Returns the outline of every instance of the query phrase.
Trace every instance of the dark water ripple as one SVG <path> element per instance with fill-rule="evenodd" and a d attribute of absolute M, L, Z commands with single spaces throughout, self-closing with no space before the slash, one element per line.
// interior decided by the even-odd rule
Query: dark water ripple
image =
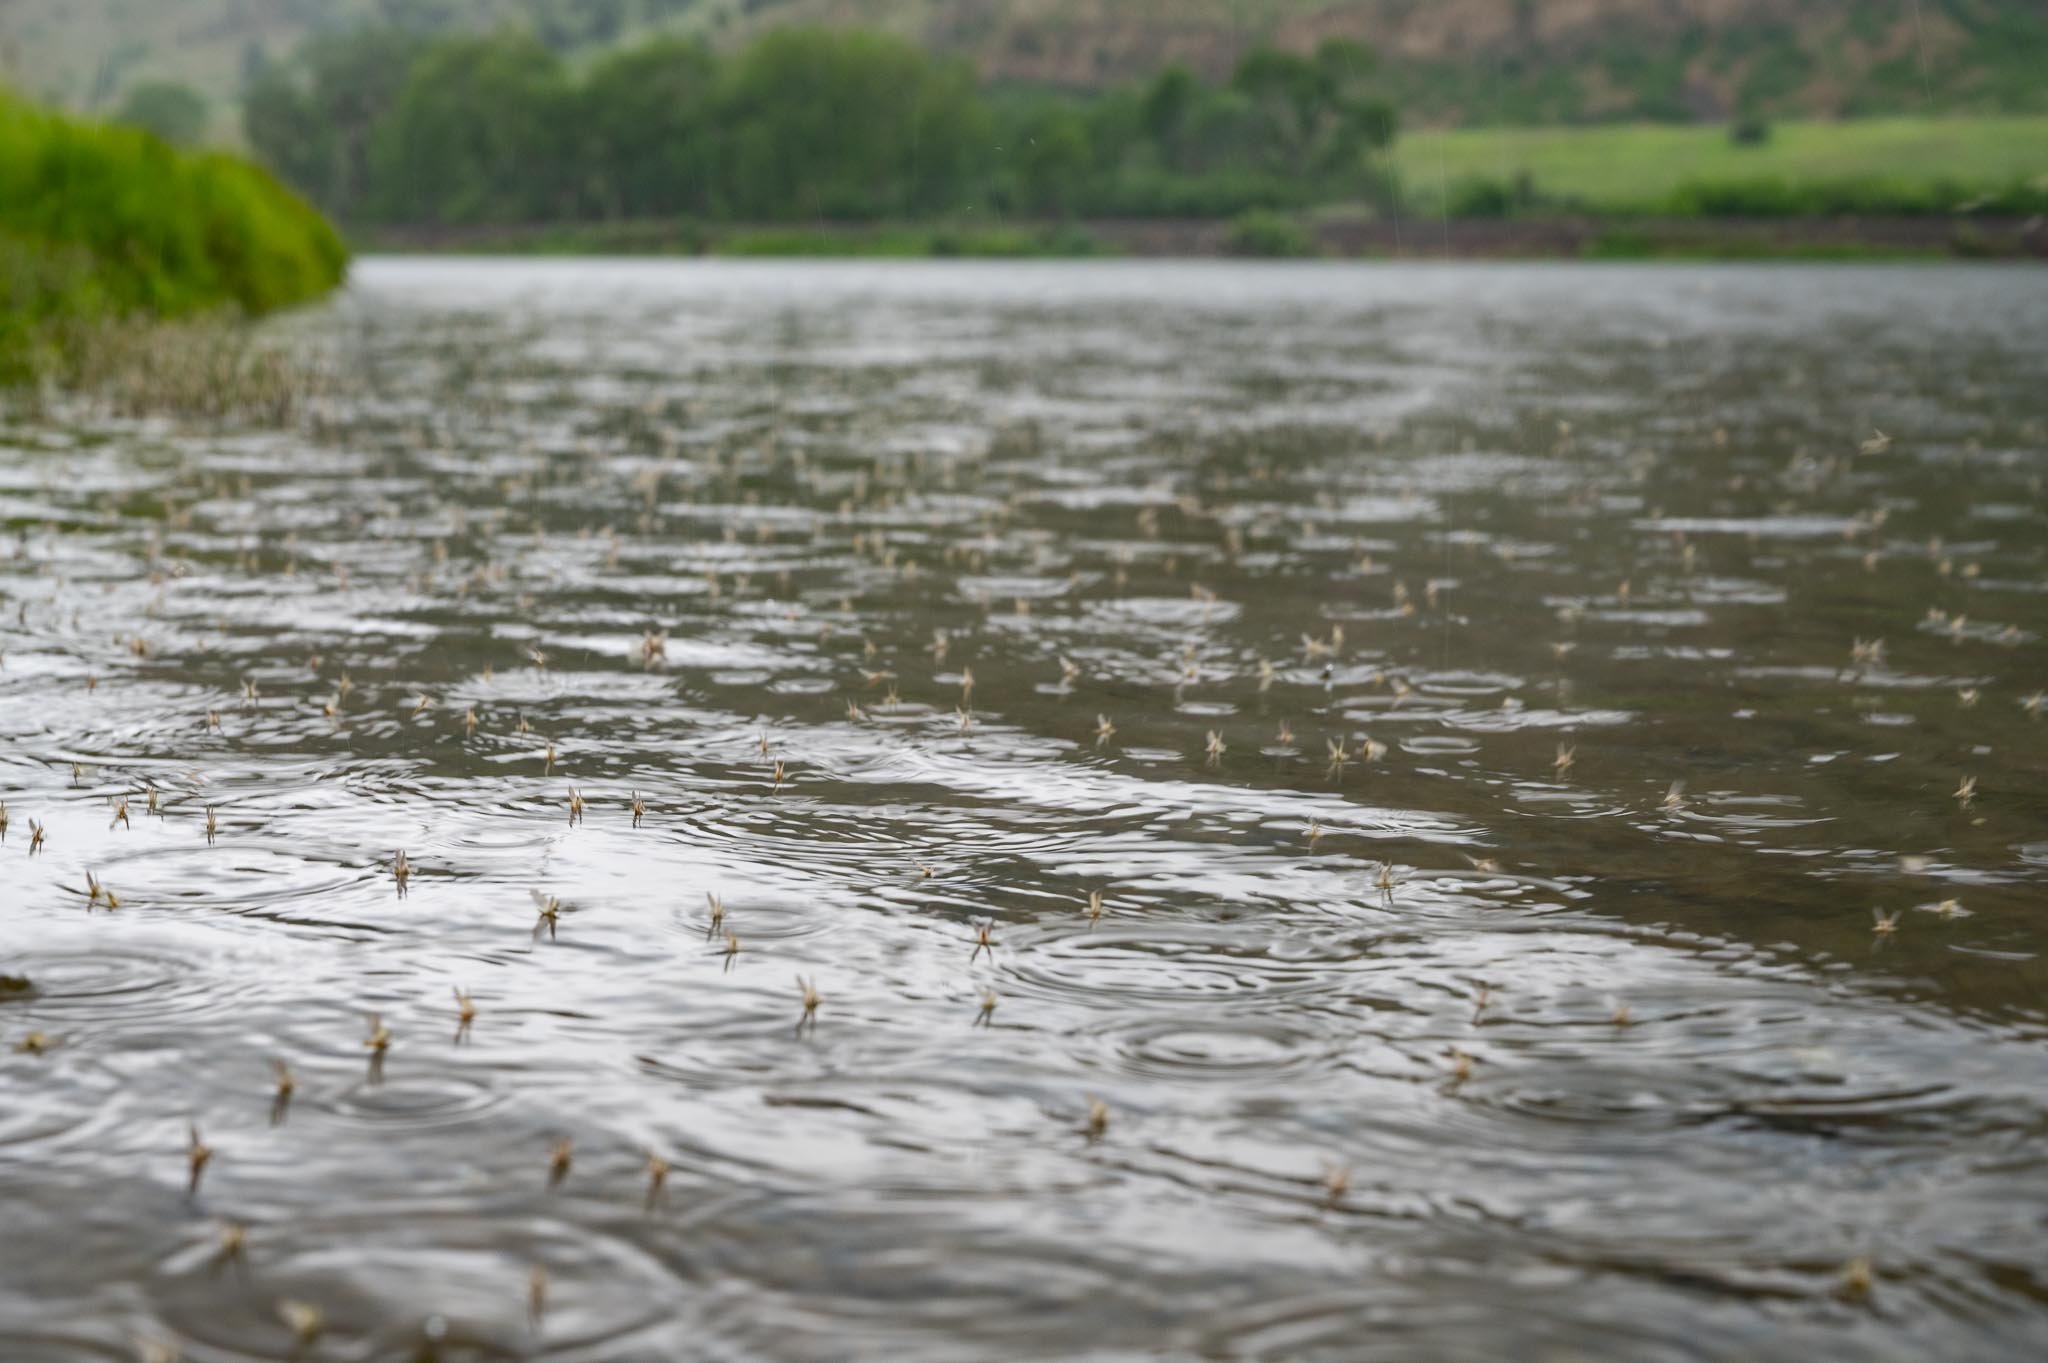
<path fill-rule="evenodd" d="M 2048 284 L 2008 269 L 782 265 L 369 261 L 339 304 L 286 326 L 340 381 L 294 432 L 188 431 L 79 412 L 0 425 L 0 1206 L 0 1358 L 128 1360 L 157 1342 L 192 1360 L 1154 1359 L 2012 1359 L 2048 1349 L 2048 1005 L 2039 902 L 2048 871 L 2048 538 Z M 298 1347 L 278 1303 L 318 1307 L 320 1335 Z M 194 1189 L 186 1149 L 194 1125 L 213 1153 Z"/>

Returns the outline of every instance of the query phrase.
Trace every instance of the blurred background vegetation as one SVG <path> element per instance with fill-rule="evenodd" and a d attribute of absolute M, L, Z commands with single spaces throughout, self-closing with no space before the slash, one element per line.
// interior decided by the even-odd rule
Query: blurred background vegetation
<path fill-rule="evenodd" d="M 202 92 L 224 130 L 244 88 L 269 65 L 291 61 L 305 39 L 374 25 L 430 37 L 521 28 L 574 64 L 659 33 L 696 36 L 729 51 L 772 28 L 816 24 L 886 32 L 969 63 L 987 86 L 1093 91 L 1141 80 L 1174 63 L 1217 83 L 1258 45 L 1305 53 L 1327 36 L 1361 41 L 1383 55 L 1383 92 L 1414 126 L 1723 121 L 1748 113 L 1771 119 L 2048 112 L 2042 62 L 2048 14 L 2035 0 L 1141 0 L 0 0 L 0 76 L 45 102 L 107 113 L 140 81 L 174 80 Z"/>
<path fill-rule="evenodd" d="M 1090 222 L 1228 222 L 1210 241 L 1257 255 L 1315 249 L 1321 220 L 1807 217 L 1831 215 L 2023 217 L 2048 210 L 2048 7 L 2035 0 L 975 0 L 0 0 L 0 78 L 34 98 L 140 128 L 173 145 L 218 145 L 249 153 L 365 243 L 515 242 L 525 249 L 840 250 L 914 254 L 1088 250 Z"/>
<path fill-rule="evenodd" d="M 315 40 L 298 66 L 266 72 L 247 92 L 244 127 L 253 149 L 330 212 L 350 222 L 463 224 L 671 217 L 750 222 L 916 220 L 978 208 L 1019 216 L 1227 216 L 1247 209 L 1388 198 L 1392 189 L 1376 152 L 1393 138 L 1394 111 L 1375 91 L 1371 53 L 1349 40 L 1327 39 L 1307 56 L 1257 49 L 1221 84 L 1171 66 L 1152 79 L 1081 98 L 1053 91 L 984 90 L 968 65 L 873 31 L 776 29 L 727 54 L 689 38 L 659 37 L 610 52 L 577 71 L 527 31 L 419 39 L 386 28 Z"/>

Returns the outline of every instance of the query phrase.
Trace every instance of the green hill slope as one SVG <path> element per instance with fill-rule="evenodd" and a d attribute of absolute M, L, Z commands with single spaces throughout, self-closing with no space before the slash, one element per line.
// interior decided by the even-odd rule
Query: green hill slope
<path fill-rule="evenodd" d="M 1213 77 L 1262 41 L 1304 51 L 1327 35 L 1361 38 L 1385 55 L 1387 87 L 1410 121 L 1480 123 L 1719 119 L 1744 109 L 1779 117 L 2048 111 L 2048 6 L 2033 0 L 1363 0 L 0 0 L 0 76 L 41 97 L 76 108 L 108 110 L 136 83 L 167 78 L 192 84 L 212 102 L 216 134 L 232 135 L 233 107 L 250 78 L 312 33 L 390 21 L 431 33 L 522 24 L 558 51 L 585 54 L 661 29 L 706 33 L 723 46 L 773 25 L 807 22 L 875 26 L 970 59 L 988 81 L 1099 88 L 1178 60 Z"/>

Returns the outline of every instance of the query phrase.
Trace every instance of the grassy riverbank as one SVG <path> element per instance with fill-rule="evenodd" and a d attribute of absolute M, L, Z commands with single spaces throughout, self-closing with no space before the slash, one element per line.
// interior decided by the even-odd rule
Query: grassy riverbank
<path fill-rule="evenodd" d="M 1900 213 L 1947 212 L 2018 191 L 2014 212 L 2029 213 L 2048 207 L 2048 116 L 2017 117 L 1884 118 L 1835 122 L 1804 121 L 1759 125 L 1760 142 L 1740 143 L 1720 124 L 1635 124 L 1407 131 L 1392 149 L 1405 201 L 1416 216 L 1442 215 L 1448 202 L 1451 215 L 1474 215 L 1482 187 L 1501 187 L 1534 201 L 1528 211 L 1557 211 L 1557 206 L 1604 214 L 1710 213 L 1716 197 L 1764 202 L 1772 192 L 1785 207 L 1827 210 L 1830 200 L 1852 210 Z"/>
<path fill-rule="evenodd" d="M 147 323 L 260 315 L 319 297 L 340 284 L 348 255 L 341 238 L 316 211 L 255 165 L 223 153 L 178 151 L 148 133 L 53 114 L 0 93 L 0 382 L 73 379 L 115 353 L 134 353 Z"/>
<path fill-rule="evenodd" d="M 684 256 L 835 258 L 1325 257 L 1342 258 L 1836 259 L 2048 258 L 2048 225 L 2018 217 L 1615 217 L 1580 214 L 1497 218 L 1385 217 L 1339 213 L 1313 215 L 1256 214 L 1237 219 L 1099 219 L 1080 222 L 942 225 L 899 224 L 726 227 L 666 220 L 508 228 L 387 228 L 359 235 L 356 245 L 365 252 L 406 254 Z"/>

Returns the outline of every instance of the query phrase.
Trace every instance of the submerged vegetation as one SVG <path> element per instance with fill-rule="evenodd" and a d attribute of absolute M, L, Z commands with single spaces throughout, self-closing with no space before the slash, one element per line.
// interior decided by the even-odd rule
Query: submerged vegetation
<path fill-rule="evenodd" d="M 105 376 L 118 358 L 133 360 L 156 348 L 145 332 L 149 322 L 177 321 L 183 327 L 148 368 L 163 376 L 187 371 L 200 354 L 220 354 L 237 343 L 231 337 L 195 351 L 197 330 L 225 318 L 254 317 L 318 297 L 339 284 L 348 259 L 341 240 L 320 214 L 258 167 L 225 153 L 183 151 L 140 129 L 87 122 L 38 109 L 0 93 L 0 382 Z"/>

